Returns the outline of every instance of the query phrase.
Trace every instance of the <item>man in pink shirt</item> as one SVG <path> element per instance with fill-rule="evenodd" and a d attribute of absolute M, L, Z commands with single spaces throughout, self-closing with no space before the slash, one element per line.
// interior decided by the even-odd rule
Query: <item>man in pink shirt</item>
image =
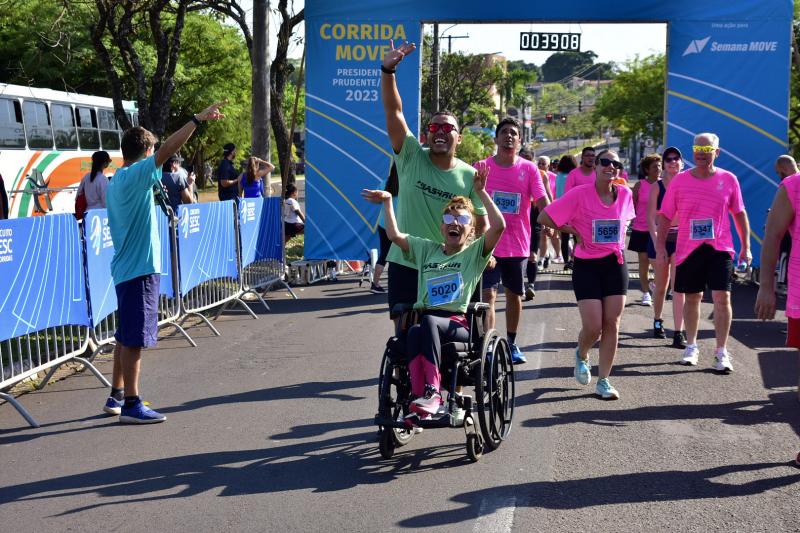
<path fill-rule="evenodd" d="M 731 359 L 726 347 L 732 318 L 730 298 L 734 251 L 733 240 L 730 228 L 729 214 L 733 215 L 737 232 L 741 243 L 740 262 L 750 262 L 750 226 L 736 175 L 713 165 L 720 152 L 718 136 L 712 133 L 701 133 L 694 137 L 693 153 L 696 167 L 676 175 L 666 193 L 659 214 L 656 249 L 656 260 L 663 265 L 667 263 L 666 238 L 671 221 L 677 216 L 679 221 L 675 259 L 676 265 L 675 292 L 685 293 L 684 317 L 687 334 L 687 344 L 681 363 L 685 365 L 697 366 L 699 355 L 697 337 L 701 299 L 706 285 L 712 290 L 716 344 L 714 369 L 727 374 L 733 371 Z"/>
<path fill-rule="evenodd" d="M 571 171 L 567 176 L 564 188 L 565 195 L 572 187 L 587 184 L 594 183 L 595 179 L 595 148 L 588 146 L 583 148 L 581 155 L 580 165 Z"/>
<path fill-rule="evenodd" d="M 517 155 L 521 144 L 521 125 L 516 119 L 508 117 L 500 121 L 496 129 L 497 154 L 484 160 L 489 169 L 486 190 L 502 213 L 507 227 L 493 253 L 496 263 L 493 269 L 491 261 L 483 275 L 483 299 L 491 306 L 487 318 L 487 328 L 495 328 L 495 304 L 498 287 L 502 281 L 506 298 L 506 319 L 507 335 L 512 355 L 512 362 L 516 364 L 525 363 L 526 359 L 515 343 L 522 307 L 522 296 L 524 292 L 524 280 L 530 248 L 531 228 L 530 215 L 532 198 L 541 211 L 549 203 L 539 170 L 534 163 Z"/>
<path fill-rule="evenodd" d="M 786 346 L 800 349 L 800 241 L 800 218 L 796 215 L 800 207 L 800 172 L 794 159 L 787 155 L 781 155 L 776 162 L 776 171 L 782 180 L 770 209 L 762 245 L 760 271 L 760 285 L 755 306 L 756 316 L 763 320 L 774 319 L 776 309 L 775 284 L 775 269 L 779 255 L 781 242 L 787 230 L 791 234 L 792 246 L 789 261 L 788 290 L 786 306 L 787 326 Z M 800 452 L 796 459 L 796 464 L 800 467 Z M 798 399 L 800 399 L 800 375 L 798 385 Z"/>

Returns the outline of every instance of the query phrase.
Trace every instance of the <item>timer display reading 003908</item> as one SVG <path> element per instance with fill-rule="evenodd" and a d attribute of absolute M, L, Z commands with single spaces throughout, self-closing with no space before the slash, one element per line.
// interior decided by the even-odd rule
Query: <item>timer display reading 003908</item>
<path fill-rule="evenodd" d="M 520 32 L 520 50 L 543 51 L 580 51 L 580 40 L 581 34 L 575 33 L 558 33 L 536 32 Z"/>

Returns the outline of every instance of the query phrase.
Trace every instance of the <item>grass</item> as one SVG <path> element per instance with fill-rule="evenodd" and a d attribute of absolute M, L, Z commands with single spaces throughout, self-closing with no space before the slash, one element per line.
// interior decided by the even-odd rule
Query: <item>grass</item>
<path fill-rule="evenodd" d="M 304 234 L 299 234 L 286 243 L 286 263 L 287 265 L 293 261 L 299 260 L 303 259 L 304 251 Z"/>

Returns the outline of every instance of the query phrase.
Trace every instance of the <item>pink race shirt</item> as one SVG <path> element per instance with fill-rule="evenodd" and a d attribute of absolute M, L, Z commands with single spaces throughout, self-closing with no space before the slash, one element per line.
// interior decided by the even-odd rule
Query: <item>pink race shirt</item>
<path fill-rule="evenodd" d="M 652 184 L 645 179 L 639 179 L 638 200 L 634 204 L 636 215 L 632 225 L 632 229 L 638 231 L 649 231 L 647 220 L 647 213 L 650 190 L 653 185 L 658 186 L 656 181 Z"/>
<path fill-rule="evenodd" d="M 579 233 L 582 242 L 576 246 L 574 256 L 583 259 L 593 259 L 605 257 L 612 253 L 616 255 L 619 265 L 624 263 L 624 243 L 628 225 L 635 215 L 631 191 L 626 186 L 615 186 L 618 198 L 610 205 L 606 205 L 601 200 L 593 183 L 576 187 L 567 192 L 553 203 L 546 207 L 545 211 L 558 227 L 570 225 Z"/>
<path fill-rule="evenodd" d="M 580 166 L 570 171 L 565 181 L 564 192 L 566 193 L 572 188 L 586 184 L 594 183 L 596 176 L 595 171 L 593 168 L 589 175 L 584 174 Z"/>
<path fill-rule="evenodd" d="M 680 264 L 700 245 L 707 243 L 717 250 L 727 252 L 733 257 L 734 251 L 729 214 L 738 214 L 745 209 L 738 180 L 734 174 L 718 167 L 714 175 L 703 179 L 694 177 L 689 169 L 674 176 L 666 192 L 659 213 L 672 220 L 678 215 L 678 238 L 676 248 L 676 265 Z"/>
<path fill-rule="evenodd" d="M 550 191 L 550 198 L 553 199 L 555 198 L 555 182 L 556 176 L 555 172 L 547 171 L 549 185 Z"/>
<path fill-rule="evenodd" d="M 493 253 L 494 257 L 528 257 L 530 253 L 531 226 L 530 222 L 531 200 L 538 200 L 546 195 L 539 170 L 533 162 L 517 157 L 515 164 L 510 167 L 502 167 L 497 165 L 492 156 L 483 161 L 489 166 L 486 188 L 487 192 L 503 215 L 506 223 L 506 227 Z"/>
<path fill-rule="evenodd" d="M 788 229 L 792 239 L 792 246 L 788 263 L 789 270 L 788 275 L 788 289 L 786 307 L 786 316 L 795 319 L 800 317 L 800 212 L 800 173 L 787 177 L 782 181 L 781 186 L 785 189 L 794 212 L 794 216 L 791 221 Z"/>

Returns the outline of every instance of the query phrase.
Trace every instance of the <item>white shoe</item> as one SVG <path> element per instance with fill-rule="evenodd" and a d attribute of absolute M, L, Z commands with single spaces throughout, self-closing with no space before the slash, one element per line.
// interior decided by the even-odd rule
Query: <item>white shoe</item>
<path fill-rule="evenodd" d="M 721 349 L 716 352 L 715 357 L 714 369 L 719 372 L 722 372 L 726 374 L 733 372 L 732 360 L 730 355 L 725 348 Z"/>
<path fill-rule="evenodd" d="M 642 305 L 647 306 L 652 306 L 652 297 L 650 293 L 649 292 L 645 292 L 642 296 L 640 302 Z"/>
<path fill-rule="evenodd" d="M 554 260 L 553 258 L 553 263 L 558 264 L 563 264 L 564 262 L 564 260 L 562 256 L 557 256 Z"/>
<path fill-rule="evenodd" d="M 696 344 L 691 345 L 687 344 L 686 348 L 685 348 L 683 357 L 680 363 L 683 365 L 692 366 L 697 366 L 699 357 L 699 352 L 698 348 Z"/>

